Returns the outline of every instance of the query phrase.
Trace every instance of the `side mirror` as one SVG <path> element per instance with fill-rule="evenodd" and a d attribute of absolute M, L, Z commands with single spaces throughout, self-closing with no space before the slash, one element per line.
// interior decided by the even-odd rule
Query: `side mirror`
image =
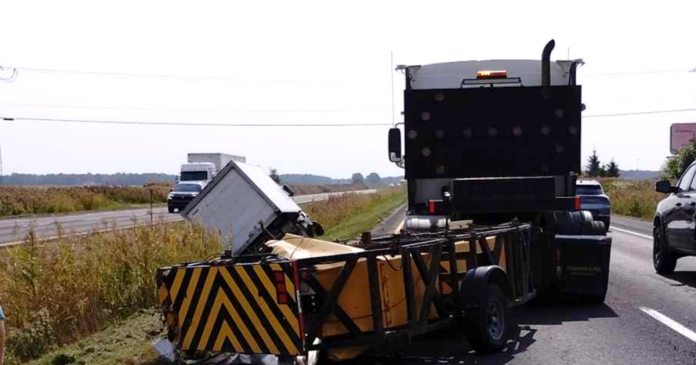
<path fill-rule="evenodd" d="M 173 192 L 173 189 L 170 189 L 169 192 Z"/>
<path fill-rule="evenodd" d="M 678 187 L 673 187 L 669 181 L 664 180 L 656 182 L 655 187 L 655 191 L 658 192 L 667 194 L 671 193 L 676 192 L 677 188 Z"/>
<path fill-rule="evenodd" d="M 400 162 L 402 158 L 401 145 L 401 131 L 397 128 L 391 128 L 389 131 L 388 145 L 389 151 L 389 158 L 390 162 Z"/>

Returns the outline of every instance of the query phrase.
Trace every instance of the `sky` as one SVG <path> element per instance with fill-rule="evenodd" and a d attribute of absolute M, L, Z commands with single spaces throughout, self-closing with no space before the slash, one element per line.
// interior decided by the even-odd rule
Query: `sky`
<path fill-rule="evenodd" d="M 402 121 L 404 76 L 392 71 L 392 65 L 492 59 L 539 59 L 545 43 L 554 38 L 557 46 L 551 59 L 582 58 L 587 62 L 579 71 L 584 103 L 582 139 L 583 165 L 594 149 L 604 163 L 613 158 L 622 169 L 659 170 L 669 152 L 669 125 L 696 122 L 696 111 L 611 117 L 590 116 L 696 108 L 696 60 L 693 20 L 696 1 L 663 1 L 642 6 L 635 1 L 509 1 L 337 2 L 319 1 L 133 2 L 11 1 L 0 2 L 3 17 L 0 23 L 0 78 L 6 78 L 17 68 L 16 80 L 0 84 L 0 117 L 13 118 L 63 119 L 184 123 L 272 124 L 386 124 L 379 126 L 343 127 L 246 127 L 164 126 L 65 123 L 53 121 L 0 121 L 0 143 L 3 173 L 81 173 L 152 172 L 177 173 L 188 152 L 220 152 L 246 156 L 248 162 L 285 173 L 307 173 L 346 178 L 355 172 L 395 176 L 404 172 L 387 160 L 387 131 L 393 120 Z"/>

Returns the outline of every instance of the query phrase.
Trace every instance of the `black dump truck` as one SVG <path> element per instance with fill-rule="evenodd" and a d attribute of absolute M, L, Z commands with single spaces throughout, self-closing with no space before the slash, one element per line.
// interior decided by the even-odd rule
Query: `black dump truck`
<path fill-rule="evenodd" d="M 406 155 L 402 154 L 402 126 L 389 130 L 389 160 L 405 168 L 408 193 L 408 214 L 399 233 L 373 237 L 367 235 L 346 245 L 262 228 L 258 237 L 242 251 L 228 251 L 215 259 L 163 267 L 157 274 L 158 291 L 171 345 L 185 356 L 229 352 L 254 356 L 277 356 L 281 363 L 313 363 L 320 359 L 346 360 L 388 344 L 407 344 L 413 338 L 448 326 L 466 332 L 472 347 L 481 354 L 501 351 L 510 335 L 509 308 L 523 304 L 536 297 L 563 298 L 590 303 L 603 303 L 607 290 L 611 244 L 603 223 L 592 220 L 592 215 L 581 210 L 575 187 L 581 159 L 581 88 L 576 82 L 576 70 L 582 60 L 550 61 L 553 40 L 545 46 L 541 60 L 510 60 L 476 61 L 398 67 L 405 75 L 403 135 Z M 248 178 L 250 185 L 271 185 Z M 232 194 L 227 198 L 232 206 L 239 199 Z M 220 207 L 211 215 L 227 214 Z M 205 188 L 213 195 L 214 183 Z"/>

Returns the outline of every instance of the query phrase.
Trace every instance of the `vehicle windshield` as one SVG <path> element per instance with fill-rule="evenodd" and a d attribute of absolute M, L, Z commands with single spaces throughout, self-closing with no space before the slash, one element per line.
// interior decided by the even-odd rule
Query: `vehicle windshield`
<path fill-rule="evenodd" d="M 207 180 L 208 175 L 207 171 L 189 171 L 185 172 L 181 172 L 181 181 L 200 181 Z"/>
<path fill-rule="evenodd" d="M 200 192 L 202 189 L 200 185 L 196 184 L 179 184 L 175 187 L 174 191 L 177 192 Z"/>
<path fill-rule="evenodd" d="M 577 185 L 576 188 L 576 195 L 603 195 L 603 192 L 601 186 L 597 185 Z"/>

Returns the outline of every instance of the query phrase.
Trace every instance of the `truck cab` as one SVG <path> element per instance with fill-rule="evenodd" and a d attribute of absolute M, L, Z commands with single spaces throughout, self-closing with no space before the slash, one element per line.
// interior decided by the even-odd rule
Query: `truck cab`
<path fill-rule="evenodd" d="M 180 182 L 200 182 L 206 185 L 216 175 L 217 171 L 215 164 L 208 162 L 195 162 L 191 163 L 182 164 L 181 169 Z"/>

